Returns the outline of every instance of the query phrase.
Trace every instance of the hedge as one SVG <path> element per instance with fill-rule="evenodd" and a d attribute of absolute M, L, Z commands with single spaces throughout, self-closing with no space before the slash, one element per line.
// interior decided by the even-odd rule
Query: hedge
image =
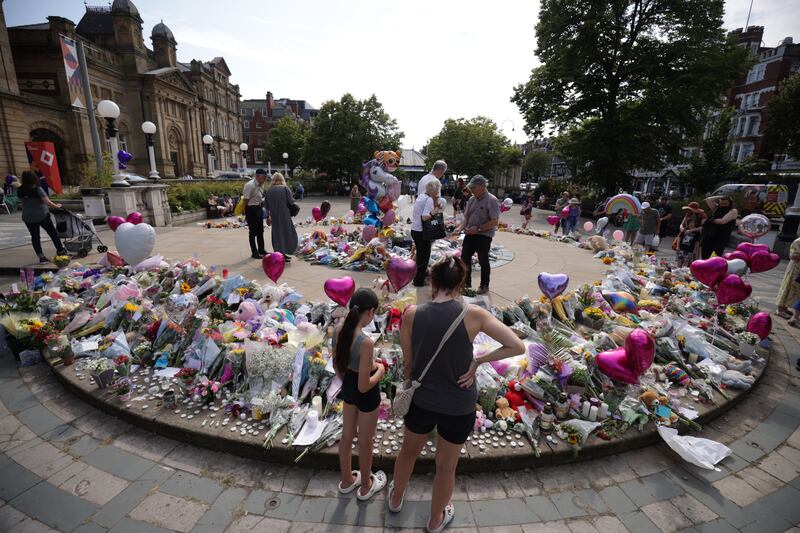
<path fill-rule="evenodd" d="M 172 212 L 193 211 L 205 208 L 208 200 L 211 195 L 222 196 L 226 194 L 238 200 L 244 186 L 244 182 L 237 181 L 235 182 L 213 182 L 171 184 L 167 189 L 168 202 Z"/>

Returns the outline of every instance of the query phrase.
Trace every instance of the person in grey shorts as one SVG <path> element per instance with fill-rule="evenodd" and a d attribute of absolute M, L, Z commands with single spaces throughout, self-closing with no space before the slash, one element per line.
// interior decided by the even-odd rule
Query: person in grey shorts
<path fill-rule="evenodd" d="M 477 392 L 475 373 L 480 364 L 502 359 L 523 353 L 526 347 L 511 330 L 486 310 L 474 305 L 468 305 L 463 319 L 459 320 L 465 304 L 460 296 L 464 285 L 467 269 L 463 261 L 453 256 L 446 256 L 431 267 L 430 273 L 433 295 L 431 301 L 406 311 L 401 326 L 401 342 L 406 380 L 418 379 L 438 348 L 438 343 L 430 339 L 443 339 L 453 323 L 460 321 L 451 336 L 446 340 L 414 394 L 410 409 L 405 417 L 405 432 L 402 447 L 394 466 L 394 478 L 389 487 L 388 506 L 390 513 L 402 510 L 404 494 L 416 461 L 432 431 L 437 429 L 436 470 L 433 486 L 430 517 L 427 524 L 427 531 L 439 532 L 451 522 L 454 516 L 454 509 L 450 502 L 455 482 L 455 473 L 463 444 L 474 429 Z M 499 348 L 478 358 L 473 358 L 472 341 L 482 331 L 501 344 Z"/>

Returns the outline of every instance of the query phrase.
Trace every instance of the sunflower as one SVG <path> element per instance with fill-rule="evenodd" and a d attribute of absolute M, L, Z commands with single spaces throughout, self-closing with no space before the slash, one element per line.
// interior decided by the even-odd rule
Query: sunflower
<path fill-rule="evenodd" d="M 124 305 L 124 310 L 130 312 L 134 312 L 132 313 L 139 312 L 140 308 L 139 306 L 129 302 Z"/>
<path fill-rule="evenodd" d="M 192 289 L 190 285 L 186 282 L 182 282 L 180 286 L 180 289 L 183 294 L 190 292 Z"/>

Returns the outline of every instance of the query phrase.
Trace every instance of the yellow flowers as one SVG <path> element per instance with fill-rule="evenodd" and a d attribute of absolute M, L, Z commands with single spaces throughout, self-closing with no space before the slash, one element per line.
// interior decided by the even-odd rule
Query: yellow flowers
<path fill-rule="evenodd" d="M 240 287 L 236 289 L 240 296 L 243 297 L 248 293 L 248 289 L 244 287 Z"/>
<path fill-rule="evenodd" d="M 595 307 L 586 307 L 584 311 L 585 316 L 594 320 L 606 319 L 606 314 L 599 308 Z"/>
<path fill-rule="evenodd" d="M 602 259 L 602 261 L 605 265 L 609 265 L 613 263 L 614 262 L 614 258 L 607 256 Z"/>
<path fill-rule="evenodd" d="M 190 292 L 192 290 L 191 286 L 187 283 L 186 282 L 182 282 L 180 286 L 180 289 L 183 294 Z"/>
<path fill-rule="evenodd" d="M 139 306 L 129 302 L 124 305 L 124 310 L 129 312 L 133 312 L 134 313 L 140 310 Z"/>

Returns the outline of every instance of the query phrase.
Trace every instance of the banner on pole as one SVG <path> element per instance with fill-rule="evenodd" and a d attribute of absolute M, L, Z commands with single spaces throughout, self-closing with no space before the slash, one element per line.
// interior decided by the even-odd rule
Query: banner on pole
<path fill-rule="evenodd" d="M 44 142 L 26 141 L 25 144 L 28 160 L 32 168 L 40 178 L 44 178 L 48 187 L 57 194 L 62 194 L 62 186 L 55 148 L 53 142 Z"/>
<path fill-rule="evenodd" d="M 76 47 L 76 41 L 63 35 L 59 35 L 62 54 L 65 68 L 67 83 L 71 105 L 75 107 L 86 108 L 83 98 L 83 81 L 82 74 L 78 59 L 78 55 Z"/>

